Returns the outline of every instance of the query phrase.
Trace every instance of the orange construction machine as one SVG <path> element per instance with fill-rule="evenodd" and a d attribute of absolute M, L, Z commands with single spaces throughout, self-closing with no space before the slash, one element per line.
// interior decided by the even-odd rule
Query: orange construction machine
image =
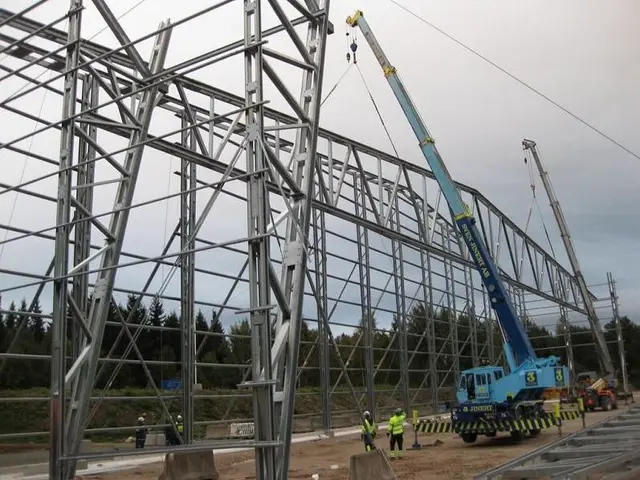
<path fill-rule="evenodd" d="M 617 392 L 618 388 L 618 381 L 614 378 L 610 379 L 600 378 L 596 380 L 597 376 L 596 372 L 582 372 L 576 376 L 576 385 L 577 395 L 583 399 L 585 409 L 592 411 L 599 408 L 605 411 L 618 408 L 618 401 L 621 396 L 621 392 Z"/>

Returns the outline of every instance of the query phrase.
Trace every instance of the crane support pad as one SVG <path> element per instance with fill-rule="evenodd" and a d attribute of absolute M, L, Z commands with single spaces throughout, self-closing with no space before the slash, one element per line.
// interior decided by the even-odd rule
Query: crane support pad
<path fill-rule="evenodd" d="M 419 423 L 414 427 L 414 431 L 421 433 L 473 433 L 491 432 L 526 431 L 556 427 L 557 423 L 553 417 L 541 417 L 543 418 L 502 421 L 466 422 L 461 422 L 454 425 L 449 422 L 423 422 Z"/>

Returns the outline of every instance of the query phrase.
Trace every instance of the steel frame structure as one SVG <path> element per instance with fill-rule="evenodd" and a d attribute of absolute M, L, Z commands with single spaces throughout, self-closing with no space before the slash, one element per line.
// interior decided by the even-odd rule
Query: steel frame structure
<path fill-rule="evenodd" d="M 433 408 L 449 397 L 464 357 L 474 365 L 500 358 L 493 317 L 467 252 L 459 239 L 434 177 L 428 170 L 318 126 L 326 45 L 331 29 L 328 1 L 224 0 L 132 41 L 104 0 L 71 0 L 69 10 L 48 25 L 28 18 L 44 1 L 18 12 L 0 11 L 0 49 L 9 61 L 0 65 L 0 86 L 19 79 L 25 87 L 0 100 L 3 122 L 26 121 L 24 129 L 1 139 L 0 152 L 39 162 L 37 178 L 0 186 L 0 197 L 12 193 L 43 205 L 56 205 L 55 225 L 0 225 L 11 236 L 0 244 L 9 250 L 36 240 L 40 249 L 54 248 L 52 261 L 44 274 L 13 267 L 6 258 L 0 265 L 2 295 L 33 295 L 26 312 L 22 312 L 18 335 L 39 299 L 52 292 L 51 326 L 53 335 L 51 355 L 13 353 L 12 346 L 0 354 L 0 374 L 9 360 L 27 359 L 51 360 L 51 478 L 72 478 L 78 459 L 91 457 L 78 451 L 95 409 L 94 383 L 114 363 L 107 385 L 111 385 L 122 364 L 142 364 L 152 392 L 169 419 L 168 396 L 161 393 L 136 342 L 143 329 L 118 312 L 119 335 L 105 357 L 102 339 L 111 303 L 127 293 L 138 295 L 137 306 L 147 297 L 180 303 L 182 405 L 185 423 L 184 445 L 170 451 L 244 446 L 256 448 L 256 478 L 287 479 L 294 411 L 297 381 L 312 356 L 318 355 L 323 429 L 330 430 L 336 410 L 330 405 L 338 395 L 350 395 L 361 412 L 399 403 L 407 410 L 421 405 Z M 231 365 L 244 371 L 242 386 L 251 390 L 255 440 L 194 443 L 195 407 L 198 369 L 217 366 L 198 357 L 209 332 L 197 331 L 192 317 L 199 306 L 248 317 L 251 328 L 251 365 Z M 523 316 L 531 315 L 527 305 L 535 301 L 562 314 L 585 314 L 575 277 L 476 189 L 460 185 Z M 171 33 L 232 4 L 240 4 L 245 38 L 167 66 Z M 179 217 L 159 254 L 151 257 L 130 239 L 142 217 L 128 220 L 146 207 L 179 199 Z M 197 79 L 197 72 L 236 57 L 243 58 L 244 89 L 239 96 Z M 180 159 L 178 192 L 146 195 L 137 185 L 155 176 L 151 158 Z M 94 6 L 120 44 L 116 49 L 82 39 L 82 13 Z M 211 212 L 224 201 L 247 225 L 228 234 L 211 228 Z M 53 94 L 62 100 L 61 115 L 35 114 L 21 100 Z M 376 348 L 375 338 L 381 317 L 395 317 L 397 326 L 388 345 Z M 60 153 L 57 159 L 23 145 L 34 138 L 51 140 L 59 135 Z M 319 333 L 304 358 L 300 358 L 302 320 L 313 321 Z M 418 303 L 428 310 L 423 333 L 407 331 L 408 316 Z M 375 386 L 390 369 L 385 363 L 397 355 L 399 380 L 385 392 Z M 117 273 L 145 266 L 143 287 L 134 287 Z M 357 327 L 360 333 L 354 346 L 341 345 L 334 331 Z M 219 301 L 198 286 L 227 281 L 231 285 Z M 302 73 L 299 97 L 293 95 L 285 67 Z M 241 259 L 233 270 L 207 267 L 231 255 Z M 362 350 L 364 381 L 356 387 L 357 368 L 350 366 Z M 458 314 L 479 319 L 466 328 L 455 319 Z M 140 52 L 145 40 L 153 40 L 148 63 Z M 249 296 L 234 303 L 238 285 L 247 286 Z M 286 37 L 288 46 L 276 49 L 268 41 Z M 426 355 L 428 372 L 411 365 Z M 121 340 L 128 345 L 120 358 L 113 358 Z M 293 112 L 289 115 L 266 105 L 270 101 Z M 447 336 L 438 338 L 436 325 L 445 324 Z M 434 317 L 439 311 L 453 312 L 445 321 Z M 174 272 L 180 271 L 180 286 L 171 286 Z M 479 328 L 485 329 L 486 342 L 478 345 Z M 218 207 L 215 218 L 232 222 Z M 156 277 L 163 268 L 170 271 L 160 282 Z M 66 31 L 56 25 L 64 19 L 70 23 Z M 346 393 L 337 390 L 342 379 L 347 385 Z M 276 20 L 269 27 L 265 10 Z"/>

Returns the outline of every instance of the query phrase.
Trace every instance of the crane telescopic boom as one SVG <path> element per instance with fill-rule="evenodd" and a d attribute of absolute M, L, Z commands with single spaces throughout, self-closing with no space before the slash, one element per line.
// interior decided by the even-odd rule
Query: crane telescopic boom
<path fill-rule="evenodd" d="M 598 317 L 575 251 L 567 223 L 556 195 L 550 180 L 548 172 L 544 168 L 542 162 L 539 156 L 535 141 L 524 139 L 522 143 L 524 150 L 530 150 L 549 199 L 550 204 L 559 228 L 562 239 L 582 297 L 589 322 L 595 337 L 595 344 L 600 365 L 604 375 L 613 377 L 615 373 L 614 367 Z"/>
<path fill-rule="evenodd" d="M 538 359 L 505 287 L 499 276 L 498 268 L 490 255 L 477 227 L 476 222 L 469 208 L 464 202 L 458 189 L 451 177 L 435 145 L 434 141 L 394 68 L 385 54 L 360 10 L 353 15 L 347 18 L 347 25 L 359 27 L 379 63 L 390 86 L 417 138 L 422 152 L 434 175 L 448 204 L 455 222 L 479 272 L 490 299 L 491 305 L 495 311 L 505 337 L 505 355 L 511 371 L 514 371 L 527 360 L 544 362 L 545 359 Z"/>

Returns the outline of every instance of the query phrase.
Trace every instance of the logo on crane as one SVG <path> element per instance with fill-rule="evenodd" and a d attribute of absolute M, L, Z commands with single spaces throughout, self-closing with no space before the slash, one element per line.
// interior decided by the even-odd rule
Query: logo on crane
<path fill-rule="evenodd" d="M 478 267 L 485 278 L 489 278 L 490 274 L 489 270 L 481 254 L 479 247 L 473 239 L 473 237 L 468 225 L 466 223 L 461 226 L 465 238 L 469 247 L 473 254 L 476 260 Z"/>

